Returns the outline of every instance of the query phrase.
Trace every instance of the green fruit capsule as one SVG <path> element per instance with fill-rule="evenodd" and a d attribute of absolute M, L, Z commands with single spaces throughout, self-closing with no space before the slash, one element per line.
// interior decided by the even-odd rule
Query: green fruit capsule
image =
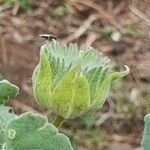
<path fill-rule="evenodd" d="M 71 118 L 82 115 L 87 112 L 92 111 L 102 106 L 106 99 L 107 94 L 111 84 L 115 80 L 121 78 L 125 76 L 129 73 L 129 69 L 130 68 L 126 67 L 126 71 L 121 72 L 117 72 L 113 71 L 113 67 L 110 61 L 107 57 L 102 56 L 102 54 L 92 48 L 88 48 L 84 47 L 78 48 L 77 44 L 70 44 L 67 46 L 66 44 L 62 44 L 53 40 L 53 41 L 42 46 L 40 52 L 40 59 L 39 63 L 35 69 L 32 78 L 34 95 L 38 103 L 44 107 L 51 110 L 64 118 Z"/>

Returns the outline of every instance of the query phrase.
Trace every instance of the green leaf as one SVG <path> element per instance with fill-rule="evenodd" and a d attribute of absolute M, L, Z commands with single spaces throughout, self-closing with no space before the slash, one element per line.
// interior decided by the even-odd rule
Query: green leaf
<path fill-rule="evenodd" d="M 75 63 L 77 59 L 78 49 L 77 45 L 73 44 L 69 44 L 69 46 L 58 43 L 60 42 L 52 41 L 51 44 L 43 46 L 42 49 L 45 48 L 46 53 L 47 51 L 47 57 L 48 55 L 50 65 L 52 70 L 52 91 L 56 86 L 57 84 L 69 70 L 73 70 L 71 69 L 75 68 Z"/>
<path fill-rule="evenodd" d="M 33 84 L 33 88 L 34 94 L 36 97 L 37 102 L 41 104 L 41 105 L 46 107 L 47 101 L 49 99 L 51 92 L 52 73 L 50 64 L 49 63 L 48 58 L 46 54 L 45 49 L 46 48 L 42 47 L 40 53 L 40 63 L 38 65 L 35 69 L 33 73 L 32 80 Z"/>
<path fill-rule="evenodd" d="M 79 71 L 75 68 L 66 74 L 58 83 L 58 84 L 54 90 L 50 99 L 50 100 L 53 101 L 52 105 L 53 103 L 52 107 L 49 106 L 52 106 L 47 103 L 47 106 L 53 110 L 57 110 L 57 112 L 55 113 L 61 114 L 62 117 L 67 118 L 76 116 L 78 114 L 82 114 L 85 109 L 90 106 L 90 94 L 88 82 L 85 76 Z"/>
<path fill-rule="evenodd" d="M 113 81 L 114 82 L 116 80 L 118 80 L 122 78 L 128 74 L 129 73 L 129 69 L 126 65 L 125 67 L 126 69 L 125 71 L 117 72 L 113 72 L 111 73 L 107 76 L 105 78 L 99 86 L 96 92 L 96 98 L 95 96 L 96 101 L 94 101 L 91 107 L 92 108 L 91 110 L 97 109 L 99 107 L 103 105 L 105 101 L 110 87 Z"/>
<path fill-rule="evenodd" d="M 22 115 L 15 119 L 10 122 L 6 129 L 5 135 L 6 137 L 5 150 L 72 150 L 72 148 L 69 139 L 64 135 L 58 132 L 57 128 L 52 125 L 53 124 L 48 123 L 47 118 L 39 115 L 38 114 L 34 114 L 30 112 L 29 112 L 22 114 Z"/>
<path fill-rule="evenodd" d="M 84 111 L 89 107 L 91 103 L 90 102 L 90 88 L 87 80 L 85 76 L 85 74 L 84 76 L 81 72 L 76 75 L 76 79 L 74 81 L 75 94 L 73 100 L 73 104 L 72 108 L 71 117 L 74 117 L 78 115 L 83 114 Z"/>
<path fill-rule="evenodd" d="M 32 0 L 3 0 L 6 5 L 12 5 L 10 6 L 18 4 L 20 7 L 27 11 L 31 9 Z"/>
<path fill-rule="evenodd" d="M 144 150 L 149 150 L 150 146 L 150 113 L 148 114 L 144 117 L 145 126 L 143 135 L 141 144 L 144 148 Z"/>
<path fill-rule="evenodd" d="M 4 134 L 5 136 L 4 132 L 5 134 L 5 129 L 8 123 L 13 119 L 17 117 L 12 111 L 11 108 L 3 105 L 0 105 L 0 150 L 5 141 Z"/>
<path fill-rule="evenodd" d="M 6 101 L 9 97 L 13 96 L 17 96 L 19 93 L 19 88 L 13 84 L 6 80 L 2 80 L 1 82 L 0 80 L 0 104 L 4 103 L 4 101 Z"/>
<path fill-rule="evenodd" d="M 52 94 L 52 95 L 47 103 L 47 106 L 53 110 L 57 110 L 56 113 L 61 114 L 64 118 L 68 118 L 70 116 L 72 109 L 73 104 L 73 100 L 75 93 L 75 89 L 73 80 L 74 81 L 76 79 L 76 75 L 77 71 L 78 70 L 74 69 L 72 70 L 65 75 L 59 82 L 55 88 Z M 52 102 L 53 105 L 51 105 L 48 103 L 49 101 Z"/>

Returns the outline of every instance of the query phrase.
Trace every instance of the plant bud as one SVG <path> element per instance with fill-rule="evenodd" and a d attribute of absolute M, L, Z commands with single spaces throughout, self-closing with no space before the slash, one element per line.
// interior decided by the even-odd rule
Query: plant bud
<path fill-rule="evenodd" d="M 113 67 L 110 61 L 107 57 L 102 56 L 102 54 L 92 48 L 88 48 L 84 47 L 78 48 L 76 44 L 70 44 L 67 46 L 53 40 L 53 41 L 42 46 L 40 52 L 40 59 L 39 63 L 35 69 L 32 77 L 33 83 L 33 87 L 34 95 L 38 103 L 44 107 L 51 110 L 65 118 L 71 118 L 82 115 L 87 112 L 92 111 L 98 108 L 104 104 L 109 89 L 112 82 L 127 75 L 129 73 L 129 69 L 130 68 L 126 67 L 126 71 L 120 72 L 113 71 Z"/>

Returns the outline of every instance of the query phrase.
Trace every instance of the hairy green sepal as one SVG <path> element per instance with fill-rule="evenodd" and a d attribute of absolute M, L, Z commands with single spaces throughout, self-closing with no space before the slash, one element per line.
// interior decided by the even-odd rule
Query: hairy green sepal
<path fill-rule="evenodd" d="M 125 76 L 129 73 L 129 69 L 130 68 L 126 67 L 126 71 L 118 72 L 113 71 L 111 62 L 107 57 L 101 56 L 103 55 L 92 48 L 81 47 L 80 50 L 76 44 L 70 44 L 67 46 L 55 41 L 50 42 L 52 43 L 48 43 L 41 47 L 40 54 L 40 59 L 39 63 L 35 69 L 32 78 L 34 95 L 38 103 L 44 107 L 49 109 L 60 115 L 65 118 L 67 118 L 79 116 L 89 111 L 92 111 L 102 106 L 106 99 L 107 94 L 109 89 L 112 82 Z"/>

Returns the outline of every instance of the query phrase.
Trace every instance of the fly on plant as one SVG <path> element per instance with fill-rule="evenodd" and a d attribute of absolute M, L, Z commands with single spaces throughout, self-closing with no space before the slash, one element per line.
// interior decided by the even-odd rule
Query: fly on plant
<path fill-rule="evenodd" d="M 56 40 L 57 38 L 55 35 L 51 34 L 39 34 L 39 36 L 49 41 L 52 41 L 53 39 Z"/>

